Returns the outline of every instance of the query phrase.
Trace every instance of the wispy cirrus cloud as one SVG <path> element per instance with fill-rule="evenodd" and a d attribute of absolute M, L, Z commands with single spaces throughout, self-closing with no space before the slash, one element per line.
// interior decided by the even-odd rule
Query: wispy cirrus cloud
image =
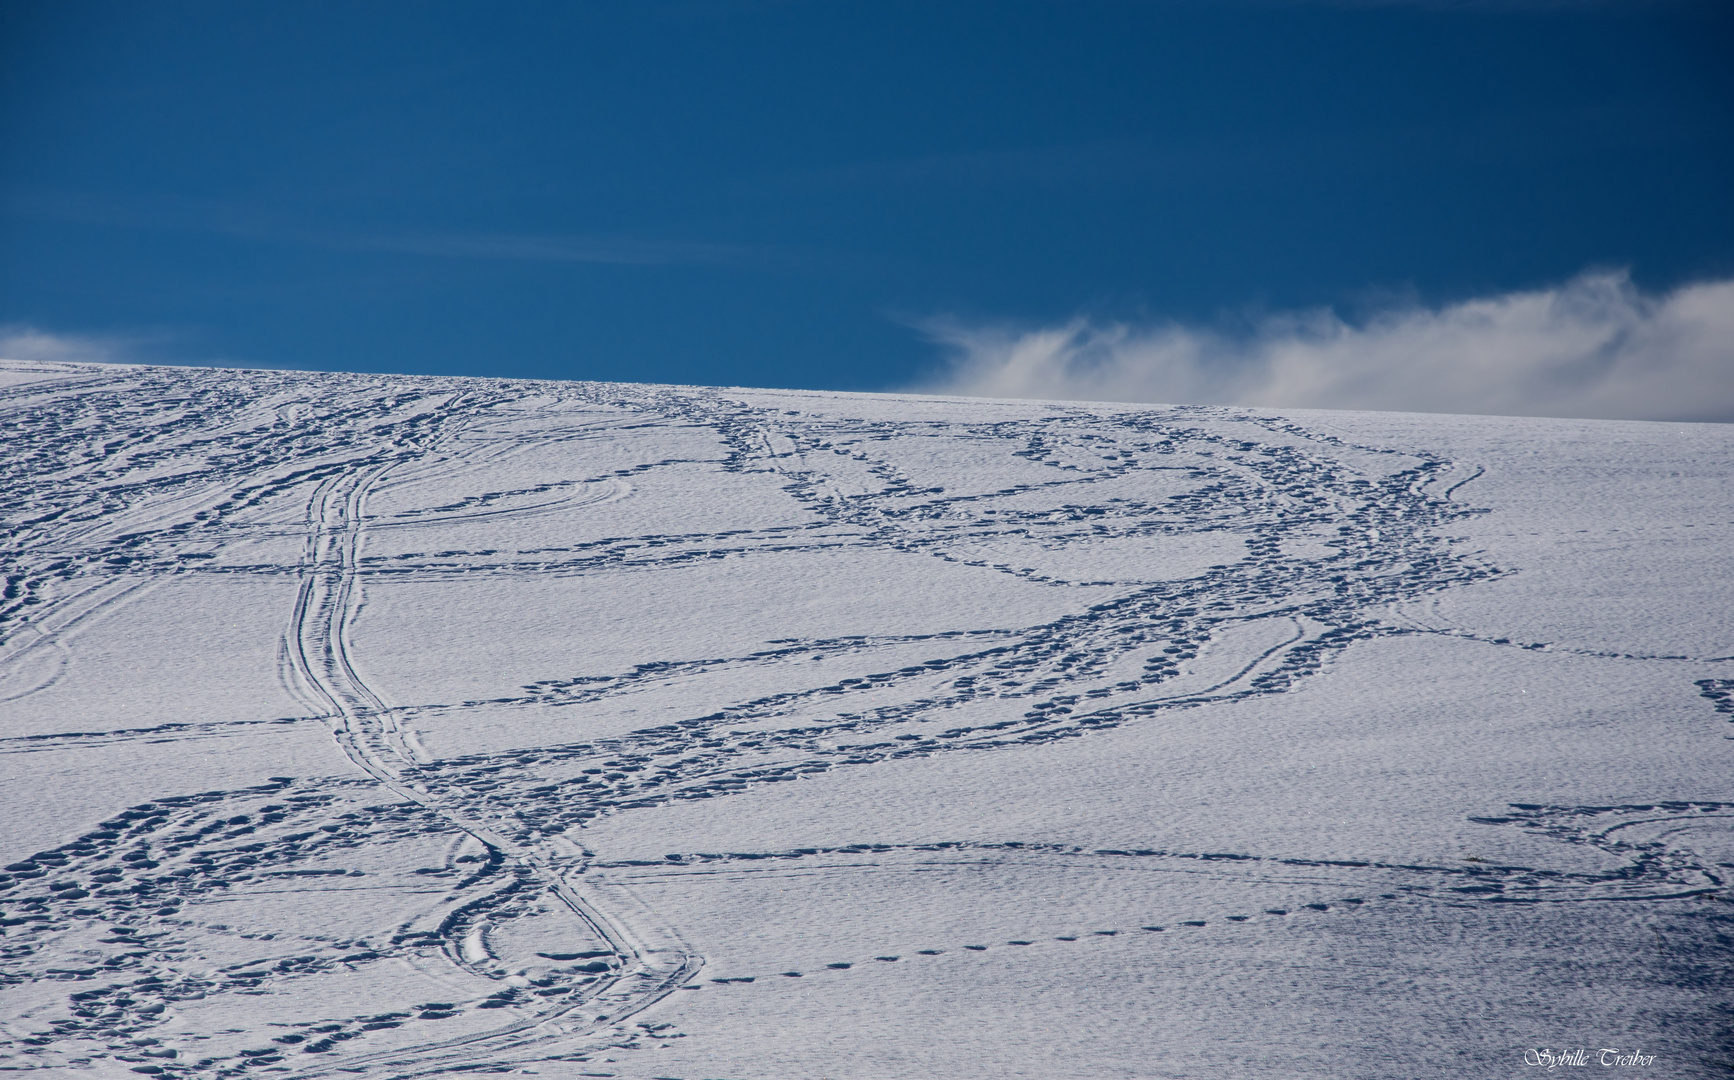
<path fill-rule="evenodd" d="M 21 217 L 69 221 L 133 229 L 199 233 L 248 242 L 355 252 L 383 252 L 446 258 L 636 266 L 741 263 L 786 258 L 788 253 L 741 245 L 612 234 L 541 232 L 400 230 L 310 226 L 294 217 L 220 200 L 170 196 L 149 197 L 11 189 L 0 193 L 0 211 Z"/>
<path fill-rule="evenodd" d="M 1231 332 L 1174 323 L 1140 326 L 1083 319 L 1032 330 L 937 319 L 920 324 L 923 331 L 952 355 L 944 373 L 918 389 L 971 396 L 1668 420 L 1734 421 L 1734 279 L 1693 284 L 1659 296 L 1643 294 L 1624 272 L 1589 272 L 1557 287 L 1503 294 L 1437 307 L 1404 304 L 1352 323 L 1328 309 L 1283 313 L 1258 319 L 1249 331 Z"/>
<path fill-rule="evenodd" d="M 660 265 L 738 262 L 754 254 L 748 248 L 719 244 L 601 237 L 481 233 L 477 234 L 329 235 L 314 240 L 322 246 L 424 255 L 435 257 L 631 265 Z"/>

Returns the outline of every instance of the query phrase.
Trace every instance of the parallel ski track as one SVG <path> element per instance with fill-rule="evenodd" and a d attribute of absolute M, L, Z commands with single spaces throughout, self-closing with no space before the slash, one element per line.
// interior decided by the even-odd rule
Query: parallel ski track
<path fill-rule="evenodd" d="M 358 567 L 367 529 L 366 503 L 369 491 L 410 457 L 384 462 L 365 462 L 320 484 L 310 500 L 308 540 L 301 587 L 287 639 L 296 674 L 323 699 L 337 745 L 355 766 L 402 799 L 423 807 L 490 849 L 530 869 L 580 922 L 613 950 L 622 963 L 613 975 L 532 1015 L 489 1031 L 422 1045 L 413 1052 L 391 1051 L 342 1058 L 328 1066 L 295 1070 L 295 1075 L 317 1077 L 363 1069 L 380 1069 L 401 1077 L 419 1076 L 514 1057 L 529 1046 L 554 1041 L 575 1043 L 654 1004 L 692 977 L 703 961 L 684 950 L 675 964 L 647 955 L 628 931 L 578 892 L 556 866 L 550 844 L 541 852 L 526 849 L 496 830 L 448 806 L 442 799 L 403 781 L 403 770 L 420 764 L 393 711 L 359 673 L 351 655 L 350 629 L 359 601 Z M 624 1000 L 616 993 L 608 1015 L 570 1031 L 550 1029 L 551 1023 L 616 990 L 629 988 Z M 455 961 L 463 964 L 462 946 L 448 950 Z M 461 417 L 461 399 L 447 407 Z M 439 432 L 427 449 L 453 433 Z"/>

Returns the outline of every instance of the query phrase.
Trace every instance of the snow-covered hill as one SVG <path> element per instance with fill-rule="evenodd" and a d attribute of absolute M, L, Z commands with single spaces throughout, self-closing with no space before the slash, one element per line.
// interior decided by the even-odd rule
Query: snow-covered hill
<path fill-rule="evenodd" d="M 1734 427 L 1028 402 L 645 386 L 13 363 L 0 367 L 6 586 L 0 620 L 5 1065 L 58 1074 L 834 1078 L 1507 1076 L 1540 1073 L 1525 1053 L 1583 1048 L 1651 1056 L 1645 1077 L 1726 1075 L 1734 984 L 1734 572 Z"/>

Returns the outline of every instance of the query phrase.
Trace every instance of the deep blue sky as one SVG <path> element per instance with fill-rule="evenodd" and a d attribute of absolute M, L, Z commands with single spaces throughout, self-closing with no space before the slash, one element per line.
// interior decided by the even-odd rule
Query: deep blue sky
<path fill-rule="evenodd" d="M 935 358 L 909 322 L 938 315 L 1045 322 L 1076 315 L 1213 320 L 1225 313 L 1331 303 L 1344 311 L 1405 291 L 1428 303 L 1557 282 L 1591 266 L 1629 266 L 1646 289 L 1734 273 L 1734 5 L 1679 3 L 910 2 L 340 2 L 0 0 L 0 323 L 144 338 L 141 356 L 288 367 L 869 389 L 905 384 Z"/>

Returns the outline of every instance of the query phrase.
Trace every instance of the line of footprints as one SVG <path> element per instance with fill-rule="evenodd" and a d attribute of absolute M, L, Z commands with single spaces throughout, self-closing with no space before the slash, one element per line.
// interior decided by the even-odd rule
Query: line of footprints
<path fill-rule="evenodd" d="M 867 961 L 833 962 L 816 972 L 785 971 L 766 976 L 740 976 L 712 978 L 709 983 L 721 986 L 753 983 L 760 978 L 800 978 L 825 971 L 843 971 L 874 962 L 899 962 L 905 958 L 901 955 L 878 955 Z M 1352 910 L 1369 902 L 1363 897 L 1346 897 L 1330 903 L 1319 902 L 1309 903 L 1292 908 L 1268 908 L 1262 913 L 1266 916 L 1279 917 L 1306 912 L 1325 913 L 1338 906 Z M 1095 930 L 1088 934 L 1055 936 L 1052 941 L 1065 942 L 1114 937 L 1131 932 L 1118 929 Z M 1209 925 L 1208 920 L 1187 920 L 1164 925 L 1144 925 L 1137 929 L 1143 932 L 1165 932 L 1175 927 L 1200 928 Z M 997 948 L 1036 946 L 1037 940 L 1010 939 Z M 997 947 L 983 944 L 961 945 L 963 951 L 981 953 Z M 912 954 L 920 956 L 937 956 L 946 953 L 947 949 L 921 949 Z M 1225 916 L 1227 922 L 1237 924 L 1248 922 L 1255 917 L 1247 915 Z M 1400 893 L 1381 893 L 1377 899 L 1398 901 Z M 682 990 L 702 990 L 705 986 L 699 982 L 682 986 Z"/>

